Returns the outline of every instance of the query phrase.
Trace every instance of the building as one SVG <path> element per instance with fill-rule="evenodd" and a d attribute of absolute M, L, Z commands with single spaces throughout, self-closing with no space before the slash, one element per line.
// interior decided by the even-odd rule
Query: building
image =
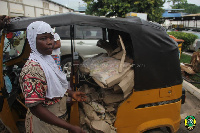
<path fill-rule="evenodd" d="M 200 14 L 193 14 L 183 13 L 184 9 L 165 9 L 165 11 L 162 15 L 162 16 L 165 21 L 163 25 L 165 27 L 168 29 L 173 28 L 192 28 L 192 29 L 200 27 Z"/>
<path fill-rule="evenodd" d="M 84 14 L 85 14 L 85 12 L 87 8 L 86 6 L 80 6 L 80 4 L 77 10 L 74 10 L 75 13 Z"/>
<path fill-rule="evenodd" d="M 185 27 L 192 27 L 198 29 L 196 28 L 200 28 L 200 13 L 196 13 L 198 14 L 191 14 L 182 16 L 182 19 L 183 17 Z"/>
<path fill-rule="evenodd" d="M 141 13 L 129 12 L 131 13 L 127 13 L 126 16 L 127 17 L 138 17 L 142 19 L 147 20 L 147 13 Z"/>
<path fill-rule="evenodd" d="M 187 14 L 182 12 L 186 9 L 165 9 L 165 11 L 162 15 L 162 16 L 165 21 L 163 25 L 164 27 L 168 29 L 168 28 L 172 28 L 172 25 L 181 25 L 182 27 L 182 24 L 181 23 L 176 21 L 176 19 L 182 17 L 180 16 Z"/>
<path fill-rule="evenodd" d="M 57 3 L 50 0 L 0 0 L 0 15 L 6 15 L 12 17 L 38 17 L 47 15 L 51 15 L 63 13 L 70 12 L 74 12 L 74 10 L 63 5 Z"/>
<path fill-rule="evenodd" d="M 78 12 L 81 13 L 85 14 L 85 12 L 87 8 L 86 6 L 79 6 L 78 8 Z"/>

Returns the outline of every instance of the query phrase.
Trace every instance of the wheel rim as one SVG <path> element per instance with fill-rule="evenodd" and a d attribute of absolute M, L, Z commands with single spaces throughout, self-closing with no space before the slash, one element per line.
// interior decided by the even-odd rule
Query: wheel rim
<path fill-rule="evenodd" d="M 62 69 L 63 71 L 67 76 L 68 79 L 70 77 L 71 69 L 71 62 L 66 62 L 68 63 L 64 64 Z"/>

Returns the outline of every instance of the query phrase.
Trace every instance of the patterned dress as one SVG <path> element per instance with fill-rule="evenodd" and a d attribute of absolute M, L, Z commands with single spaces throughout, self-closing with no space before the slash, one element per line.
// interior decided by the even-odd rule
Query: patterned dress
<path fill-rule="evenodd" d="M 58 67 L 61 71 L 62 71 L 60 63 L 60 55 L 51 55 Z"/>
<path fill-rule="evenodd" d="M 57 116 L 59 116 L 63 115 L 66 111 L 66 99 L 64 98 L 59 98 L 49 99 L 45 98 L 47 89 L 48 89 L 45 74 L 39 63 L 29 60 L 25 63 L 25 64 L 21 71 L 19 80 L 23 95 L 24 95 L 25 99 L 25 105 L 29 108 L 35 106 L 40 103 L 46 108 L 50 111 Z M 39 133 L 45 133 L 58 132 L 62 131 L 67 132 L 67 130 L 48 124 L 42 121 L 35 116 L 28 110 L 27 112 L 25 124 L 27 133 L 34 133 L 32 132 Z"/>

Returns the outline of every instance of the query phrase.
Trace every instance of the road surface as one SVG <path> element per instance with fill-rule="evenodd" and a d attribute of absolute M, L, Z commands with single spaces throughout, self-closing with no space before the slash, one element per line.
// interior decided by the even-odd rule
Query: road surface
<path fill-rule="evenodd" d="M 187 91 L 186 92 L 186 101 L 183 105 L 182 103 L 181 112 L 181 119 L 182 119 L 181 121 L 180 128 L 177 133 L 200 133 L 200 100 L 198 99 Z M 185 124 L 184 122 L 186 117 L 188 116 L 191 115 L 195 117 L 196 119 L 196 127 L 191 131 L 187 130 L 186 126 L 185 128 Z"/>

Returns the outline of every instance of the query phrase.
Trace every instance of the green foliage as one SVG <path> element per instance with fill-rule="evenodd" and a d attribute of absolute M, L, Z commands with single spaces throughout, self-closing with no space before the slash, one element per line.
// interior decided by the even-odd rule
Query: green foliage
<path fill-rule="evenodd" d="M 147 15 L 149 21 L 154 21 L 159 22 L 161 17 L 162 17 L 162 13 L 165 11 L 162 8 L 162 7 L 165 2 L 165 0 L 82 0 L 87 3 L 87 7 L 86 14 L 100 16 L 112 17 L 113 16 L 121 17 L 125 17 L 126 14 L 130 12 L 145 13 L 147 13 L 148 17 Z"/>
<path fill-rule="evenodd" d="M 178 4 L 181 3 L 184 3 L 188 1 L 186 0 L 169 0 L 166 2 L 172 2 L 174 6 L 176 3 Z"/>
<path fill-rule="evenodd" d="M 103 16 L 110 17 L 114 16 L 121 17 L 125 17 L 125 14 L 132 11 L 130 10 L 133 9 L 133 0 L 82 0 L 87 3 L 87 7 L 86 14 L 98 16 Z"/>
<path fill-rule="evenodd" d="M 172 35 L 178 39 L 183 39 L 184 41 L 182 45 L 182 47 L 183 51 L 188 49 L 189 45 L 193 44 L 193 43 L 198 37 L 198 36 L 191 33 L 178 32 L 172 31 L 173 32 L 168 32 L 169 35 Z"/>
<path fill-rule="evenodd" d="M 162 13 L 165 11 L 161 8 L 165 2 L 165 0 L 164 1 L 162 0 L 138 0 L 134 2 L 134 11 L 140 13 L 147 13 L 148 16 L 147 17 L 148 20 L 151 21 L 160 22 L 160 18 L 162 18 Z"/>
<path fill-rule="evenodd" d="M 192 56 L 188 55 L 182 53 L 181 55 L 180 62 L 182 63 L 186 63 L 190 64 L 191 58 L 191 57 Z"/>
<path fill-rule="evenodd" d="M 185 9 L 185 11 L 184 12 L 193 14 L 200 13 L 200 6 L 196 6 L 198 5 L 188 3 L 187 0 L 168 0 L 168 2 L 173 2 L 173 3 L 172 7 L 171 5 L 172 9 Z"/>
<path fill-rule="evenodd" d="M 179 3 L 175 5 L 172 6 L 173 9 L 185 9 L 185 11 L 184 12 L 193 14 L 200 13 L 200 6 L 198 6 L 194 4 L 190 4 L 186 2 L 184 3 Z"/>
<path fill-rule="evenodd" d="M 191 56 L 189 55 L 187 55 L 183 53 L 181 55 L 180 62 L 182 63 L 186 63 L 190 64 L 191 58 Z M 185 73 L 186 75 L 185 76 L 191 80 L 198 82 L 200 81 L 200 77 L 194 74 L 194 75 L 189 74 Z M 191 83 L 194 85 L 194 86 L 200 89 L 200 84 Z M 199 75 L 200 75 L 200 73 L 196 73 Z"/>

